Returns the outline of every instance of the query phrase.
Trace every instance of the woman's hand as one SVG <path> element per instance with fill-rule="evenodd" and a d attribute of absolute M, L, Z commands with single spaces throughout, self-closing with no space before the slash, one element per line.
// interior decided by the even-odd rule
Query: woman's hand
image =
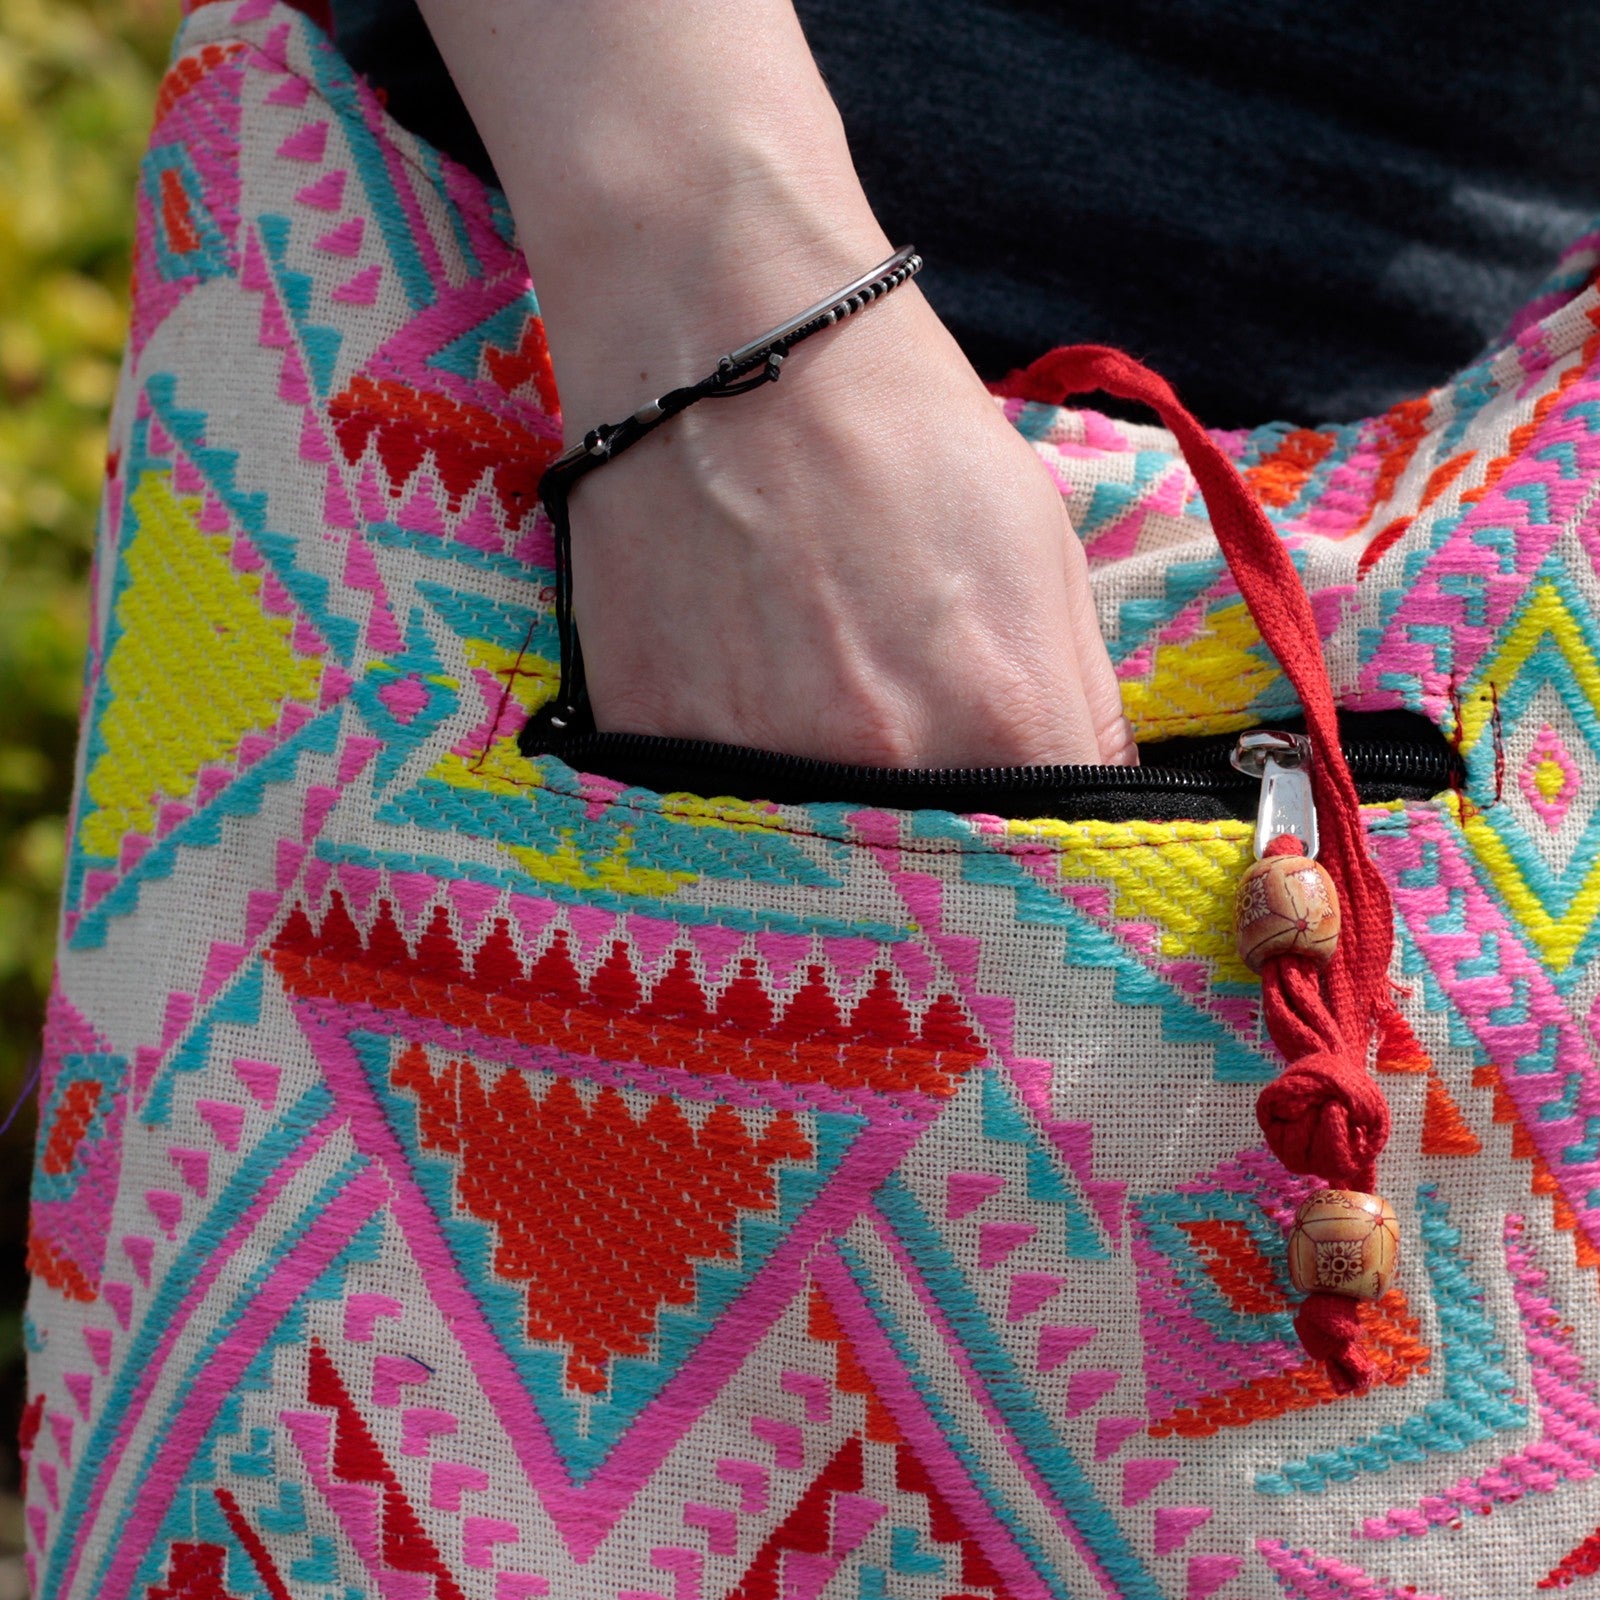
<path fill-rule="evenodd" d="M 1089 599 L 1083 556 L 1051 479 L 998 409 L 922 297 L 904 289 L 794 353 L 779 383 L 733 401 L 700 404 L 582 483 L 572 499 L 574 592 L 595 714 L 601 729 L 676 734 L 840 760 L 899 766 L 1017 764 L 1124 759 L 1129 735 Z"/>
<path fill-rule="evenodd" d="M 796 349 L 777 385 L 691 409 L 579 484 L 571 500 L 574 603 L 599 728 L 694 737 L 837 760 L 905 766 L 1131 761 L 1133 748 L 1089 596 L 1084 559 L 1055 487 L 912 283 Z M 576 8 L 551 0 L 427 0 L 423 7 L 508 190 L 547 325 L 570 440 L 709 370 L 718 356 L 866 270 L 891 252 L 859 189 L 836 115 L 785 0 L 609 0 Z"/>

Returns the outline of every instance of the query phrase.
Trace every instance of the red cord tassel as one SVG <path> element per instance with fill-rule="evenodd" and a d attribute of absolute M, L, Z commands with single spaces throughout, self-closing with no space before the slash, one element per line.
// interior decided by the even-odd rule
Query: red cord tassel
<path fill-rule="evenodd" d="M 1266 961 L 1261 974 L 1265 1022 L 1287 1065 L 1258 1098 L 1257 1116 L 1271 1148 L 1289 1170 L 1322 1178 L 1330 1187 L 1372 1192 L 1376 1185 L 1376 1162 L 1390 1132 L 1388 1102 L 1367 1068 L 1368 1047 L 1379 1020 L 1391 1014 L 1387 975 L 1393 936 L 1391 901 L 1385 884 L 1367 853 L 1355 790 L 1339 743 L 1333 695 L 1311 606 L 1284 544 L 1227 456 L 1181 403 L 1164 380 L 1127 355 L 1104 346 L 1058 348 L 995 387 L 1004 395 L 1056 404 L 1096 389 L 1151 406 L 1174 435 L 1203 494 L 1220 547 L 1260 633 L 1300 698 L 1314 750 L 1311 777 L 1322 843 L 1319 861 L 1334 883 L 1344 922 L 1337 949 L 1326 968 L 1307 955 L 1287 955 Z M 1317 1291 L 1303 1301 L 1294 1323 L 1307 1353 L 1326 1364 L 1335 1390 L 1347 1392 L 1373 1383 L 1378 1369 L 1363 1348 L 1358 1300 Z M 1270 845 L 1268 854 L 1300 853 L 1301 843 L 1284 835 Z"/>
<path fill-rule="evenodd" d="M 1385 1095 L 1366 1067 L 1364 1050 L 1358 1057 L 1348 1047 L 1326 1003 L 1321 962 L 1307 955 L 1290 954 L 1267 959 L 1261 971 L 1263 1009 L 1268 1031 L 1286 1059 L 1286 1067 L 1259 1095 L 1255 1114 L 1272 1151 L 1289 1171 L 1319 1177 L 1331 1187 L 1369 1193 L 1377 1187 L 1376 1163 L 1390 1132 L 1390 1112 Z M 1319 1291 L 1306 1296 L 1295 1317 L 1295 1328 L 1307 1353 L 1326 1364 L 1333 1387 L 1341 1393 L 1366 1388 L 1377 1379 L 1378 1369 L 1362 1347 L 1359 1302 L 1349 1296 Z M 1265 854 L 1300 856 L 1303 842 L 1287 834 L 1272 841 Z"/>

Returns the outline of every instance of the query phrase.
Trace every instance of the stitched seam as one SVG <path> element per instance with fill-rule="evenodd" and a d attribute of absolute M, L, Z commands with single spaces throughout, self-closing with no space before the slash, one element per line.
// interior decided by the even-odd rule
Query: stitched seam
<path fill-rule="evenodd" d="M 1065 823 L 1061 825 L 1111 828 L 1189 826 L 1211 831 L 1179 838 L 1155 839 L 1046 841 L 999 835 L 985 835 L 986 842 L 898 840 L 883 847 L 854 835 L 807 828 L 778 819 L 749 822 L 705 818 L 706 825 L 729 827 L 736 831 L 815 839 L 857 849 L 889 848 L 903 852 L 935 854 L 1075 856 L 1099 851 L 1182 849 L 1208 843 L 1246 841 L 1252 824 L 1242 821 L 1193 821 L 1168 824 L 1154 821 Z M 659 808 L 640 805 L 621 799 L 612 800 L 548 783 L 526 787 L 587 808 L 598 803 L 608 809 L 692 825 L 691 821 Z M 1407 803 L 1397 810 L 1389 806 L 1365 806 L 1360 809 L 1369 819 L 1402 816 L 1434 817 L 1443 815 L 1443 799 Z M 963 822 L 986 813 L 918 812 L 863 803 L 853 809 L 904 817 L 926 814 L 952 816 Z"/>

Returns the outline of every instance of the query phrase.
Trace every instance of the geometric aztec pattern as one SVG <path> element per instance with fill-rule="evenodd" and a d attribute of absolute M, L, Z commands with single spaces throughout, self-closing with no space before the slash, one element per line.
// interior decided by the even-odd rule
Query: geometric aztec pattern
<path fill-rule="evenodd" d="M 1390 1062 L 1383 1181 L 1407 1242 L 1395 1286 L 1362 1310 L 1380 1381 L 1340 1397 L 1296 1344 L 1283 1232 L 1305 1190 L 1260 1143 L 1252 1105 L 1275 1060 L 1229 931 L 1232 888 L 1250 853 L 1246 824 L 1034 821 L 657 795 L 518 755 L 514 732 L 554 686 L 550 534 L 534 489 L 562 434 L 542 325 L 504 198 L 395 124 L 308 17 L 271 0 L 193 6 L 172 54 L 138 188 L 135 305 L 102 505 L 83 737 L 35 1164 L 24 1450 L 28 1561 L 39 1600 L 1086 1600 L 1494 1600 L 1600 1578 L 1600 233 L 1579 239 L 1507 337 L 1439 389 L 1362 423 L 1220 434 L 1301 570 L 1342 706 L 1420 712 L 1453 738 L 1467 770 L 1460 791 L 1364 814 L 1398 917 L 1394 981 L 1421 1052 Z M 1076 410 L 997 400 L 1052 473 L 1088 553 L 1098 610 L 1139 737 L 1226 732 L 1297 710 L 1220 558 L 1192 478 L 1168 433 Z"/>

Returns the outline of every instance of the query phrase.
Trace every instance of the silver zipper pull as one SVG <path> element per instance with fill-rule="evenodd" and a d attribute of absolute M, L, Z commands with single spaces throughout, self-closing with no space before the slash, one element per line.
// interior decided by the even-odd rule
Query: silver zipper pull
<path fill-rule="evenodd" d="M 1305 857 L 1315 859 L 1319 847 L 1316 814 L 1309 774 L 1312 753 L 1311 741 L 1303 735 L 1259 729 L 1242 733 L 1230 758 L 1233 768 L 1262 780 L 1253 851 L 1259 860 L 1274 837 L 1287 834 L 1300 839 Z"/>

